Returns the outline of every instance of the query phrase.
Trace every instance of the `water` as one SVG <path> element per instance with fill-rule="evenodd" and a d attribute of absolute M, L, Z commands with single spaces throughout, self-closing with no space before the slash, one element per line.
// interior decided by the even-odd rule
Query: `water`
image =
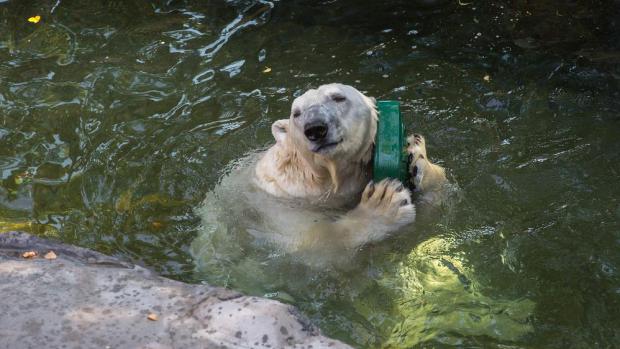
<path fill-rule="evenodd" d="M 272 296 L 295 304 L 328 334 L 359 347 L 498 347 L 513 348 L 620 347 L 620 201 L 620 54 L 619 3 L 612 1 L 530 2 L 413 1 L 373 2 L 343 0 L 318 2 L 194 1 L 10 1 L 0 2 L 0 230 L 20 229 L 95 249 L 145 265 L 166 276 L 190 282 L 206 280 L 256 294 Z M 232 265 L 216 274 L 197 272 L 188 251 L 202 226 L 196 211 L 208 191 L 214 188 L 226 164 L 271 142 L 270 123 L 288 115 L 292 99 L 310 87 L 335 81 L 353 84 L 373 97 L 401 99 L 408 129 L 426 134 L 430 157 L 448 169 L 451 180 L 459 185 L 461 198 L 441 211 L 420 215 L 410 232 L 364 249 L 348 270 L 312 270 L 273 251 L 246 251 L 264 257 L 263 264 Z M 26 20 L 35 14 L 42 17 L 36 25 Z"/>

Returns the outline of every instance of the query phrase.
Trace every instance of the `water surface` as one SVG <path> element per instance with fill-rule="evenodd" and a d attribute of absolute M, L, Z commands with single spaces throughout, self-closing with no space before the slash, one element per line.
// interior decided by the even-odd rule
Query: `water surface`
<path fill-rule="evenodd" d="M 329 335 L 360 347 L 496 347 L 515 348 L 620 347 L 620 185 L 620 8 L 615 1 L 528 2 L 524 1 L 283 1 L 12 1 L 0 1 L 0 230 L 20 229 L 119 256 L 154 269 L 166 276 L 190 282 L 206 281 L 294 303 Z M 328 82 L 350 83 L 374 97 L 401 100 L 408 130 L 425 134 L 431 158 L 449 169 L 450 179 L 460 187 L 460 201 L 419 218 L 409 231 L 386 242 L 364 248 L 349 270 L 313 270 L 270 251 L 244 251 L 262 263 L 227 266 L 213 274 L 197 271 L 188 249 L 202 228 L 196 209 L 230 162 L 271 142 L 270 123 L 288 115 L 292 99 L 307 89 Z M 27 22 L 33 15 L 41 15 L 40 23 Z"/>

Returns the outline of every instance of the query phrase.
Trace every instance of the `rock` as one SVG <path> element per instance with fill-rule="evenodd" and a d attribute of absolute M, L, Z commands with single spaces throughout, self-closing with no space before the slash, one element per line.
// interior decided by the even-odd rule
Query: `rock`
<path fill-rule="evenodd" d="M 203 285 L 194 285 L 163 278 L 148 270 L 90 250 L 42 239 L 20 232 L 0 233 L 0 295 L 0 347 L 13 348 L 47 347 L 52 348 L 310 348 L 351 348 L 341 342 L 327 338 L 293 307 L 273 300 L 245 296 L 230 290 Z M 27 251 L 38 251 L 38 257 L 23 259 L 20 254 Z M 57 259 L 46 259 L 39 257 L 50 249 L 56 253 Z"/>

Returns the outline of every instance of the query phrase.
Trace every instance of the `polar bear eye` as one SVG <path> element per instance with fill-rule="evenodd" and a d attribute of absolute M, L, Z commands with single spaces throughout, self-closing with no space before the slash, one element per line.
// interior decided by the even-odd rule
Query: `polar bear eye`
<path fill-rule="evenodd" d="M 331 96 L 332 100 L 339 103 L 342 102 L 344 102 L 346 99 L 346 97 L 342 95 L 339 94 L 335 94 Z"/>
<path fill-rule="evenodd" d="M 297 118 L 298 117 L 301 115 L 301 111 L 299 109 L 295 109 L 297 110 L 294 110 L 293 115 L 293 117 Z"/>

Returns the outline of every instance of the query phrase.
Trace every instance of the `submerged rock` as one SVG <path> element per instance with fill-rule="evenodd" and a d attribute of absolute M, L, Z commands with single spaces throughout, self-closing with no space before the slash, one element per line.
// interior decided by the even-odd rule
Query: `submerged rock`
<path fill-rule="evenodd" d="M 234 291 L 202 285 L 191 285 L 164 278 L 144 268 L 89 250 L 42 239 L 20 232 L 0 233 L 0 315 L 0 347 L 15 348 L 47 347 L 54 348 L 258 348 L 350 348 L 345 344 L 325 337 L 293 307 L 273 300 L 245 296 Z M 34 250 L 39 257 L 24 259 L 22 253 Z M 57 258 L 51 260 L 41 257 L 53 250 Z"/>

